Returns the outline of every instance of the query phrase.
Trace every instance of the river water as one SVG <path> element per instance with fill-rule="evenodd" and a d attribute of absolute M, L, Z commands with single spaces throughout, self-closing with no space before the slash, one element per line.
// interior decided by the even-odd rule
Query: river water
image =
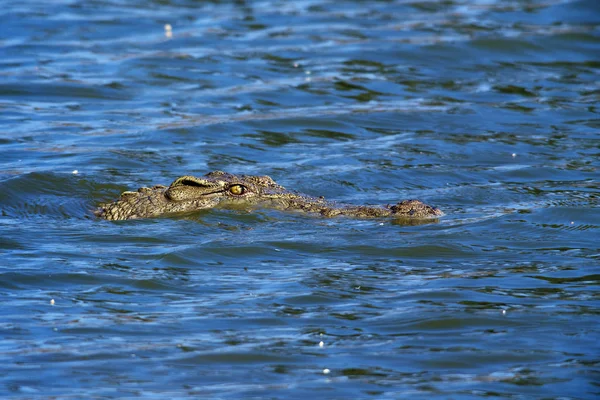
<path fill-rule="evenodd" d="M 592 399 L 600 396 L 600 183 L 600 4 L 596 0 L 306 1 L 26 1 L 3 4 L 0 50 L 0 392 L 2 398 L 184 398 L 463 399 L 496 398 Z M 425 224 L 323 217 L 270 210 L 212 210 L 174 217 L 109 223 L 94 216 L 93 209 L 128 189 L 169 183 L 182 174 L 202 175 L 213 170 L 271 176 L 280 184 L 301 192 L 353 204 L 387 204 L 414 197 L 441 208 L 447 216 Z"/>

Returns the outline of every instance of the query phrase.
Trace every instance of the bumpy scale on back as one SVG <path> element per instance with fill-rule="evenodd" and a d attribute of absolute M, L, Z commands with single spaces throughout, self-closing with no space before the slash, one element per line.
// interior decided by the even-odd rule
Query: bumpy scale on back
<path fill-rule="evenodd" d="M 359 218 L 387 217 L 410 218 L 435 218 L 444 215 L 438 208 L 429 206 L 418 200 L 405 200 L 392 206 L 388 205 L 379 207 L 343 205 L 289 191 L 268 176 L 235 175 L 219 171 L 214 171 L 202 177 L 184 176 L 177 179 L 168 187 L 160 185 L 149 188 L 141 188 L 134 192 L 124 192 L 117 201 L 101 205 L 95 213 L 99 217 L 109 220 L 122 220 L 155 217 L 168 214 L 188 212 L 210 208 L 235 205 L 268 207 L 285 210 L 294 210 L 320 214 L 327 217 L 342 215 Z"/>

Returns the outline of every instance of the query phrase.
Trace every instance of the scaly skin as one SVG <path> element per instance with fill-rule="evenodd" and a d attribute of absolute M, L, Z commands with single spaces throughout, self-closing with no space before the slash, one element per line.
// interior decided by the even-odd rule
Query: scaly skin
<path fill-rule="evenodd" d="M 417 219 L 441 217 L 444 213 L 437 208 L 429 206 L 418 200 L 405 200 L 392 206 L 388 205 L 379 207 L 346 205 L 339 205 L 325 200 L 291 192 L 279 185 L 268 176 L 235 175 L 219 171 L 214 171 L 202 177 L 184 176 L 177 179 L 168 187 L 160 185 L 149 188 L 141 188 L 136 192 L 124 192 L 117 201 L 101 205 L 95 213 L 99 217 L 109 220 L 121 220 L 156 217 L 168 214 L 180 213 L 212 208 L 219 206 L 223 207 L 239 205 L 269 207 L 284 210 L 294 210 L 320 214 L 327 217 L 342 215 L 359 218 L 391 217 Z"/>

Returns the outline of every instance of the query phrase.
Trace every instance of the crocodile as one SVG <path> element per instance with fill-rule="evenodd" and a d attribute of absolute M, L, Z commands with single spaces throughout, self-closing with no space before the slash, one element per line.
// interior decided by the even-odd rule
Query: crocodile
<path fill-rule="evenodd" d="M 361 218 L 391 217 L 413 219 L 435 218 L 445 215 L 439 208 L 429 206 L 418 200 L 404 200 L 394 205 L 376 206 L 363 206 L 340 204 L 328 201 L 321 197 L 313 197 L 287 190 L 268 176 L 236 175 L 220 171 L 213 171 L 202 177 L 184 176 L 177 179 L 169 186 L 157 185 L 151 188 L 143 187 L 134 192 L 128 191 L 122 193 L 119 199 L 111 203 L 104 203 L 95 211 L 96 215 L 107 220 L 123 220 L 154 217 L 220 207 L 251 207 L 256 206 L 269 207 L 282 210 L 295 210 L 319 214 L 326 217 L 332 217 L 340 215 Z"/>

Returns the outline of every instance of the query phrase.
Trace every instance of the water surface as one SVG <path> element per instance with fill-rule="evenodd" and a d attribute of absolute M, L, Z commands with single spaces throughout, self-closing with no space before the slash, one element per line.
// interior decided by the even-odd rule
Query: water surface
<path fill-rule="evenodd" d="M 273 1 L 65 1 L 21 1 L 1 8 L 0 62 L 0 296 L 0 396 L 7 398 L 307 398 L 535 398 L 590 399 L 599 397 L 600 188 L 599 184 L 600 8 L 596 1 Z M 448 215 L 433 223 L 409 225 L 387 220 L 331 219 L 272 210 L 213 210 L 170 218 L 117 222 L 100 221 L 91 213 L 99 203 L 117 198 L 122 191 L 169 182 L 184 174 L 201 175 L 218 168 L 232 173 L 269 175 L 288 188 L 353 204 L 387 204 L 414 197 L 443 209 Z"/>

